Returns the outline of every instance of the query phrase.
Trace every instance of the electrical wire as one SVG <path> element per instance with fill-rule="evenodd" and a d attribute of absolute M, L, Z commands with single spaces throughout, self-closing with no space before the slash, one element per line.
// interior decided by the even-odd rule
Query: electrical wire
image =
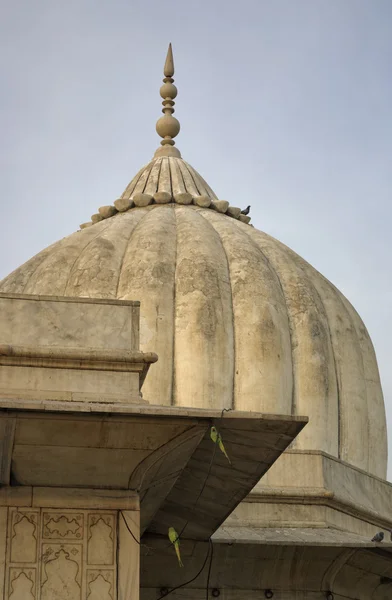
<path fill-rule="evenodd" d="M 213 544 L 211 538 L 209 539 L 211 546 L 211 552 L 210 561 L 207 578 L 206 589 L 206 600 L 210 599 L 209 598 L 209 590 L 211 571 L 212 567 L 213 555 Z"/>
<path fill-rule="evenodd" d="M 208 587 L 209 581 L 209 577 L 212 563 L 213 547 L 211 538 L 208 539 L 209 544 L 206 556 L 202 566 L 196 575 L 191 579 L 173 588 L 164 594 L 158 597 L 157 600 L 161 600 L 166 597 L 173 592 L 179 589 L 188 585 L 194 581 L 200 576 L 203 571 L 211 554 L 209 570 L 207 585 Z"/>
<path fill-rule="evenodd" d="M 201 489 L 192 508 L 191 514 L 195 511 L 197 504 L 207 484 L 210 475 L 214 460 L 217 448 L 217 444 L 215 444 L 214 448 L 207 473 Z M 179 534 L 177 539 L 180 539 L 189 523 L 189 519 L 188 519 L 181 530 Z"/>
<path fill-rule="evenodd" d="M 192 513 L 193 513 L 204 490 L 206 486 L 211 473 L 212 468 L 216 453 L 218 444 L 214 444 L 214 448 L 208 469 L 205 479 L 192 508 Z M 189 523 L 189 519 L 188 519 L 180 532 L 176 541 L 180 539 L 185 530 Z M 219 421 L 219 428 L 223 418 L 224 412 L 228 412 L 232 410 L 231 408 L 228 409 L 223 407 Z"/>
<path fill-rule="evenodd" d="M 140 546 L 142 546 L 141 542 L 136 538 L 129 526 L 124 516 L 123 511 L 120 511 L 122 517 L 128 531 L 131 535 L 135 542 Z"/>
<path fill-rule="evenodd" d="M 207 555 L 203 564 L 200 570 L 195 577 L 179 586 L 177 586 L 165 594 L 161 595 L 157 600 L 160 600 L 172 592 L 189 584 L 196 580 L 205 568 L 211 549 L 211 556 L 207 579 L 206 598 L 208 600 L 209 590 L 209 585 L 213 556 L 213 546 L 211 538 L 208 539 L 209 545 Z M 214 448 L 208 469 L 205 479 L 192 508 L 192 512 L 194 511 L 201 496 L 206 486 L 211 473 L 218 445 L 214 443 Z M 121 512 L 125 525 L 134 540 L 139 546 L 144 546 L 137 539 L 131 530 L 124 516 L 123 512 Z M 223 419 L 224 413 L 233 410 L 230 408 L 223 408 L 220 416 L 219 423 L 219 427 Z M 180 533 L 175 541 L 180 540 L 181 536 L 184 532 L 189 523 L 189 518 L 184 525 Z M 166 547 L 171 547 L 172 542 Z"/>

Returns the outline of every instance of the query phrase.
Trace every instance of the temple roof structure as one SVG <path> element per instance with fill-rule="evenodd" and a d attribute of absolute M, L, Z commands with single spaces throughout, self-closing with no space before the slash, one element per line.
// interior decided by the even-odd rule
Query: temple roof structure
<path fill-rule="evenodd" d="M 235 198 L 233 205 L 217 196 L 193 167 L 184 161 L 173 142 L 181 126 L 172 114 L 177 90 L 173 84 L 174 64 L 170 46 L 164 69 L 164 83 L 160 90 L 164 116 L 158 121 L 157 130 L 163 141 L 152 160 L 138 172 L 119 199 L 101 208 L 76 232 L 45 249 L 0 282 L 0 292 L 141 301 L 141 350 L 158 353 L 159 361 L 151 367 L 143 392 L 149 403 L 204 409 L 234 408 L 238 410 L 287 415 L 309 415 L 309 424 L 294 442 L 293 449 L 324 452 L 376 476 L 386 477 L 387 443 L 384 403 L 374 349 L 363 322 L 343 294 L 309 264 L 282 243 L 251 226 L 249 217 L 240 210 L 249 203 L 247 198 Z"/>

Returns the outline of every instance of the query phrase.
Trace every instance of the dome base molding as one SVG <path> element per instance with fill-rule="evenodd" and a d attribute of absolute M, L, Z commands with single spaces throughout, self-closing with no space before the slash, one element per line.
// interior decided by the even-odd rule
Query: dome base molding
<path fill-rule="evenodd" d="M 384 530 L 385 538 L 389 540 L 392 527 L 392 484 L 320 451 L 287 450 L 271 468 L 262 480 L 229 518 L 225 525 L 264 528 L 332 528 L 352 534 L 363 536 L 369 541 L 377 531 Z"/>

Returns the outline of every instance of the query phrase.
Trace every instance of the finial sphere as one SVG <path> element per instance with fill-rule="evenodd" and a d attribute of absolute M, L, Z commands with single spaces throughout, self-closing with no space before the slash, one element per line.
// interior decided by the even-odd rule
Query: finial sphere
<path fill-rule="evenodd" d="M 160 89 L 160 94 L 163 99 L 170 98 L 170 99 L 174 99 L 177 95 L 177 89 L 175 85 L 171 83 L 167 82 L 162 85 Z"/>
<path fill-rule="evenodd" d="M 174 117 L 170 115 L 163 115 L 157 122 L 156 126 L 156 130 L 159 136 L 163 138 L 172 138 L 176 137 L 180 130 L 180 124 L 178 120 Z M 164 140 L 160 143 L 168 143 L 168 141 Z"/>
<path fill-rule="evenodd" d="M 171 148 L 176 144 L 173 138 L 177 136 L 180 130 L 180 124 L 178 120 L 172 116 L 174 112 L 175 99 L 177 95 L 177 87 L 173 84 L 174 66 L 172 47 L 170 43 L 164 67 L 164 75 L 163 84 L 160 89 L 160 94 L 163 99 L 162 103 L 164 116 L 157 121 L 156 128 L 157 133 L 162 139 L 161 144 L 162 148 L 157 151 L 160 155 L 180 156 L 179 151 Z"/>

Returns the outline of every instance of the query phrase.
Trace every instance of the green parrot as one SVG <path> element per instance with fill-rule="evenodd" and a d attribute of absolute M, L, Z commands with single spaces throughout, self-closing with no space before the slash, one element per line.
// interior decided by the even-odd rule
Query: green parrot
<path fill-rule="evenodd" d="M 178 558 L 179 566 L 182 567 L 184 566 L 181 559 L 180 551 L 180 547 L 179 536 L 175 529 L 171 526 L 168 530 L 168 536 L 171 542 L 174 546 L 177 557 Z"/>
<path fill-rule="evenodd" d="M 229 462 L 231 466 L 231 462 L 229 457 L 225 449 L 222 439 L 221 435 L 218 431 L 215 426 L 212 426 L 211 429 L 210 434 L 211 438 L 214 443 L 218 443 L 218 445 L 221 451 L 226 457 Z"/>

